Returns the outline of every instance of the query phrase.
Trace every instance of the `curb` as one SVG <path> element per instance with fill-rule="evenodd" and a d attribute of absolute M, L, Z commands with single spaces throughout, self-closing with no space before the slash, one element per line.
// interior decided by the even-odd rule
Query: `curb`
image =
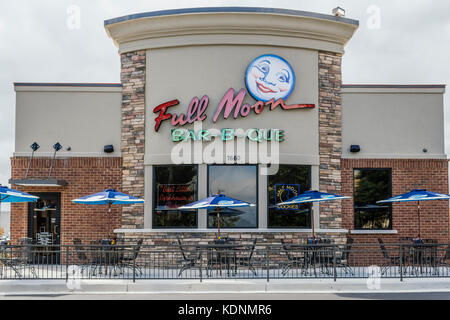
<path fill-rule="evenodd" d="M 367 285 L 367 279 L 351 279 L 336 282 L 327 280 L 281 280 L 269 282 L 263 280 L 259 281 L 231 280 L 205 280 L 201 282 L 194 280 L 183 281 L 177 280 L 142 280 L 138 282 L 115 280 L 111 281 L 83 280 L 77 288 L 70 289 L 64 280 L 39 281 L 13 280 L 5 282 L 0 282 L 0 295 L 6 296 L 11 295 L 41 295 L 94 294 L 98 295 L 105 294 L 154 294 L 163 293 L 186 294 L 193 293 L 197 294 L 216 293 L 228 294 L 232 293 L 241 294 L 261 293 L 272 294 L 315 294 L 358 293 L 362 294 L 387 293 L 415 293 L 450 292 L 450 279 L 409 279 L 402 282 L 391 279 L 382 279 L 377 289 L 369 289 Z"/>

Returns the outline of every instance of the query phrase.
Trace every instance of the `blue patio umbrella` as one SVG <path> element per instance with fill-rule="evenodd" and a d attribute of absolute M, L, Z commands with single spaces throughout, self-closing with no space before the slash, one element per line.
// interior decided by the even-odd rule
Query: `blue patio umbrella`
<path fill-rule="evenodd" d="M 439 193 L 428 191 L 424 189 L 414 189 L 407 193 L 395 196 L 391 198 L 383 200 L 377 201 L 377 203 L 381 203 L 404 202 L 417 202 L 417 208 L 419 228 L 419 233 L 418 237 L 420 238 L 421 229 L 420 226 L 420 201 L 435 200 L 446 200 L 450 199 L 450 195 Z"/>
<path fill-rule="evenodd" d="M 129 195 L 124 193 L 119 192 L 113 189 L 106 189 L 101 192 L 89 195 L 77 199 L 71 200 L 75 203 L 81 204 L 96 205 L 108 205 L 108 212 L 112 211 L 111 210 L 111 205 L 116 204 L 125 205 L 127 204 L 144 203 L 144 200 Z"/>
<path fill-rule="evenodd" d="M 215 209 L 214 213 L 217 213 L 218 233 L 218 238 L 220 241 L 220 214 L 223 208 L 228 208 L 245 207 L 254 206 L 254 204 L 231 198 L 226 196 L 222 194 L 216 194 L 207 198 L 182 206 L 177 209 L 182 210 L 187 210 L 210 209 Z"/>
<path fill-rule="evenodd" d="M 318 202 L 338 200 L 345 199 L 351 199 L 347 196 L 342 196 L 318 191 L 314 190 L 309 190 L 293 198 L 289 199 L 284 202 L 276 204 L 279 205 L 288 205 L 305 203 Z M 314 223 L 313 210 L 312 208 L 311 217 L 311 221 L 313 238 L 315 238 L 314 227 Z"/>
<path fill-rule="evenodd" d="M 143 203 L 144 200 L 117 191 L 113 189 L 107 189 L 101 192 L 89 195 L 77 199 L 71 200 L 75 203 L 87 204 L 96 205 L 103 205 L 122 204 L 126 204 Z"/>
<path fill-rule="evenodd" d="M 18 203 L 31 202 L 35 202 L 39 197 L 28 194 L 24 192 L 8 188 L 0 185 L 0 213 L 1 211 L 1 204 L 2 202 L 9 203 Z"/>
<path fill-rule="evenodd" d="M 0 186 L 0 204 L 3 202 L 8 203 L 12 203 L 31 202 L 35 202 L 39 197 L 31 195 L 27 193 L 20 191 L 8 188 L 4 186 Z"/>

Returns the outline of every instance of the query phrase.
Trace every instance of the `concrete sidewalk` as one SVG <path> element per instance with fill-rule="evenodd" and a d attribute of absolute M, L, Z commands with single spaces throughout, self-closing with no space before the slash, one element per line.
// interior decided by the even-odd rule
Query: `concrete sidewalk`
<path fill-rule="evenodd" d="M 205 280 L 201 282 L 197 280 L 140 280 L 135 283 L 128 280 L 83 280 L 79 282 L 65 282 L 65 280 L 0 280 L 0 295 L 18 295 L 22 294 L 31 295 L 82 294 L 163 293 L 395 293 L 450 292 L 450 279 L 406 279 L 402 282 L 397 279 L 381 279 L 378 286 L 376 282 L 365 279 L 344 279 L 336 281 L 325 279 L 284 279 L 267 282 L 263 280 Z"/>

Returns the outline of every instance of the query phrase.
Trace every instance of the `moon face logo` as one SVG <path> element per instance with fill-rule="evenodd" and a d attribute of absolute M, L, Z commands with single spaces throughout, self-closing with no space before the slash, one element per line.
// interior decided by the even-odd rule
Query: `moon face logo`
<path fill-rule="evenodd" d="M 268 54 L 257 57 L 248 66 L 245 76 L 245 80 L 248 92 L 257 100 L 260 100 L 266 102 L 272 99 L 287 99 L 294 89 L 295 83 L 295 77 L 294 72 L 290 64 L 284 59 L 276 55 Z"/>

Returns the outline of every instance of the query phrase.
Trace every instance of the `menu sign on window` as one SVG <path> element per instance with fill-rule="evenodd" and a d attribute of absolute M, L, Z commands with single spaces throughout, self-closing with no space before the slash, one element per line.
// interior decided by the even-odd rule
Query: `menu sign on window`
<path fill-rule="evenodd" d="M 175 209 L 179 207 L 189 203 L 195 201 L 194 196 L 194 191 L 190 184 L 159 184 L 157 192 L 157 206 L 159 210 L 170 209 Z"/>

